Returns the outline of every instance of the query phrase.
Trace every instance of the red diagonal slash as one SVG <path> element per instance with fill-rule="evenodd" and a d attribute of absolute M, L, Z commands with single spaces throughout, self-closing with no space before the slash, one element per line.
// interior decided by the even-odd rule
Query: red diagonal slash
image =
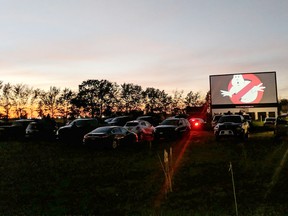
<path fill-rule="evenodd" d="M 233 95 L 232 94 L 231 101 L 235 104 L 243 104 L 243 101 L 242 103 L 241 98 L 255 86 L 256 86 L 262 83 L 261 81 L 256 75 L 252 74 L 243 74 L 244 81 L 245 80 L 249 80 L 250 82 L 242 89 L 237 93 Z M 258 94 L 256 99 L 250 103 L 258 103 L 262 99 L 263 93 L 258 91 L 257 94 Z M 232 87 L 232 83 L 230 82 L 228 86 L 228 90 L 229 89 Z"/>
<path fill-rule="evenodd" d="M 233 95 L 232 94 L 233 100 L 241 101 L 241 98 L 249 91 L 255 86 L 255 82 L 254 84 L 251 80 L 250 83 L 249 83 L 237 93 Z"/>

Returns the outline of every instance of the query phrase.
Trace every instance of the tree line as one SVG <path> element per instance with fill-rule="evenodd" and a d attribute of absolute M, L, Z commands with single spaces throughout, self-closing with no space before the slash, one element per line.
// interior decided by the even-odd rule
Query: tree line
<path fill-rule="evenodd" d="M 68 88 L 61 89 L 52 85 L 47 91 L 36 88 L 36 89 L 25 84 L 14 84 L 0 82 L 0 118 L 4 119 L 19 118 L 42 118 L 48 115 L 53 118 L 59 117 L 62 118 L 95 117 L 110 116 L 114 114 L 128 114 L 133 112 L 156 113 L 172 113 L 176 110 L 183 110 L 187 107 L 201 106 L 207 101 L 208 95 L 203 99 L 199 92 L 189 91 L 185 97 L 184 92 L 175 90 L 172 95 L 169 95 L 163 90 L 151 87 L 144 89 L 141 86 L 130 83 L 119 84 L 105 80 L 91 79 L 82 82 L 78 87 L 78 91 L 74 91 Z"/>

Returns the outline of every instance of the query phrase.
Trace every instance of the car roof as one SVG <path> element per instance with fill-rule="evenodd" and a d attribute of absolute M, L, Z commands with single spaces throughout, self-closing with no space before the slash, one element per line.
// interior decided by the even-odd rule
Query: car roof
<path fill-rule="evenodd" d="M 145 116 L 138 116 L 137 119 L 147 118 L 151 118 L 153 116 L 147 115 L 143 115 Z"/>
<path fill-rule="evenodd" d="M 182 117 L 177 117 L 174 116 L 166 118 L 167 119 L 186 119 Z"/>
<path fill-rule="evenodd" d="M 95 118 L 76 118 L 78 119 L 74 119 L 73 121 L 78 120 L 84 121 L 93 120 L 98 120 Z"/>
<path fill-rule="evenodd" d="M 227 115 L 223 115 L 219 118 L 221 119 L 223 118 L 234 117 L 238 117 L 242 119 L 245 119 L 242 115 L 238 114 L 225 114 Z"/>
<path fill-rule="evenodd" d="M 266 117 L 266 119 L 276 119 L 276 117 Z"/>
<path fill-rule="evenodd" d="M 130 122 L 128 123 L 133 122 L 139 122 L 137 123 L 142 122 L 147 122 L 147 121 L 139 119 L 134 120 L 128 121 L 127 122 L 127 123 Z"/>

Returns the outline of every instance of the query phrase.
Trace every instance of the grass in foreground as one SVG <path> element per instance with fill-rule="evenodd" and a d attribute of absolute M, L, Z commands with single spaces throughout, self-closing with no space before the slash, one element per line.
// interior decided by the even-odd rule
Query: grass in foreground
<path fill-rule="evenodd" d="M 287 165 L 284 166 L 268 196 L 267 192 L 273 176 L 287 147 L 284 143 L 274 143 L 270 133 L 252 136 L 248 143 L 235 143 L 228 140 L 222 143 L 216 143 L 213 137 L 207 132 L 193 133 L 189 142 L 178 143 L 173 145 L 173 158 L 171 164 L 174 172 L 172 182 L 173 191 L 167 194 L 161 194 L 163 184 L 165 179 L 159 158 L 163 159 L 163 151 L 161 147 L 150 149 L 146 146 L 141 148 L 121 149 L 116 151 L 104 150 L 100 151 L 82 148 L 63 146 L 53 142 L 0 142 L 0 154 L 1 172 L 0 213 L 8 215 L 102 215 L 234 215 L 235 211 L 231 178 L 231 174 L 228 170 L 230 161 L 232 162 L 238 203 L 239 215 L 284 215 L 288 210 L 286 201 L 288 197 L 287 178 Z"/>

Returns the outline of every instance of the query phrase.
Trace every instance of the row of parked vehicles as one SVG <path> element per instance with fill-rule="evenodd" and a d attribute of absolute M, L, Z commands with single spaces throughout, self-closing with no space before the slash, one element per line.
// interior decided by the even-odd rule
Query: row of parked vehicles
<path fill-rule="evenodd" d="M 234 137 L 238 138 L 242 140 L 247 140 L 251 127 L 253 126 L 251 118 L 248 115 L 234 114 L 224 115 L 215 115 L 212 120 L 211 125 L 213 129 L 216 140 L 218 140 L 223 137 Z M 262 125 L 265 130 L 273 130 L 276 138 L 285 137 L 288 135 L 288 114 L 284 114 L 276 117 L 267 117 Z"/>
<path fill-rule="evenodd" d="M 55 121 L 51 119 L 24 119 L 16 120 L 9 124 L 4 124 L 0 125 L 0 139 L 42 139 L 55 139 L 62 143 L 71 144 L 80 144 L 94 146 L 106 146 L 116 148 L 121 145 L 130 144 L 147 141 L 151 141 L 165 139 L 174 139 L 182 137 L 188 134 L 193 129 L 203 129 L 206 122 L 200 118 L 188 118 L 184 116 L 175 116 L 167 118 L 162 121 L 160 119 L 153 116 L 140 116 L 136 119 L 132 119 L 128 116 L 119 116 L 101 121 L 95 118 L 84 118 L 74 119 L 65 125 L 58 127 Z"/>
<path fill-rule="evenodd" d="M 59 140 L 64 143 L 78 143 L 82 142 L 83 145 L 95 147 L 102 147 L 117 148 L 118 146 L 129 145 L 136 143 L 147 141 L 151 141 L 165 139 L 179 138 L 189 133 L 191 129 L 191 125 L 186 118 L 176 117 L 170 117 L 161 122 L 152 124 L 154 122 L 149 122 L 150 116 L 142 116 L 132 120 L 127 116 L 122 116 L 107 120 L 104 125 L 99 125 L 98 119 L 75 119 L 69 124 L 58 129 L 56 135 Z"/>
<path fill-rule="evenodd" d="M 95 118 L 82 118 L 76 119 L 59 128 L 53 119 L 26 119 L 14 120 L 12 123 L 8 124 L 0 120 L 0 140 L 7 139 L 52 139 L 56 139 L 62 143 L 71 144 L 75 144 L 107 146 L 114 148 L 122 145 L 147 141 L 155 141 L 164 139 L 169 140 L 179 138 L 189 134 L 190 130 L 208 129 L 207 124 L 203 119 L 194 117 L 189 119 L 185 116 L 175 116 L 167 118 L 161 121 L 153 116 L 141 116 L 133 120 L 128 116 L 117 116 L 119 117 L 109 118 L 102 122 Z M 251 119 L 244 115 L 232 114 L 227 115 L 215 115 L 211 123 L 216 140 L 226 137 L 235 137 L 242 140 L 247 140 L 252 124 Z M 263 125 L 264 127 L 274 131 L 275 137 L 282 137 L 288 135 L 288 114 L 276 116 L 278 118 L 270 117 L 266 118 Z"/>

